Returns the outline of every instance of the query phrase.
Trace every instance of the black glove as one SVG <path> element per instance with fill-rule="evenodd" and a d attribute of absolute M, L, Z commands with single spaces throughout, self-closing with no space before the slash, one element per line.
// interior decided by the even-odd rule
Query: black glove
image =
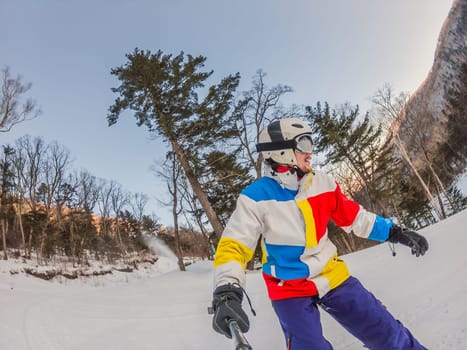
<path fill-rule="evenodd" d="M 223 334 L 228 338 L 232 338 L 228 322 L 231 319 L 237 321 L 241 331 L 245 333 L 249 330 L 249 320 L 246 314 L 242 308 L 243 291 L 241 288 L 231 284 L 228 284 L 217 287 L 214 292 L 213 295 L 212 307 L 214 312 L 213 323 L 213 329 L 217 332 Z"/>
<path fill-rule="evenodd" d="M 407 246 L 411 248 L 411 252 L 418 257 L 425 254 L 429 247 L 428 241 L 422 236 L 416 232 L 405 229 L 403 229 L 397 225 L 393 225 L 390 230 L 388 241 L 394 243 L 400 243 Z"/>

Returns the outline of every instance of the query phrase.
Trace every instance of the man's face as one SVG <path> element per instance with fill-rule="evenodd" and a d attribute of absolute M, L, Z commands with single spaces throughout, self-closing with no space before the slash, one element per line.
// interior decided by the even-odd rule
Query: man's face
<path fill-rule="evenodd" d="M 312 169 L 310 161 L 311 161 L 312 152 L 307 153 L 303 153 L 298 151 L 294 151 L 294 152 L 297 162 L 298 167 L 305 173 L 309 173 Z"/>

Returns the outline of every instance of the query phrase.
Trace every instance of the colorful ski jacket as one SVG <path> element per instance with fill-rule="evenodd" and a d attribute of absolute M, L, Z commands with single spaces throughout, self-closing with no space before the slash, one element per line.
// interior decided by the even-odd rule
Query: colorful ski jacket
<path fill-rule="evenodd" d="M 214 261 L 215 273 L 215 286 L 231 283 L 238 283 L 245 287 L 245 275 L 246 263 L 252 258 L 258 239 L 262 236 L 261 243 L 263 255 L 263 274 L 270 299 L 275 300 L 293 297 L 318 295 L 322 296 L 345 281 L 350 275 L 345 263 L 338 257 L 336 246 L 329 240 L 327 226 L 331 219 L 346 232 L 352 231 L 358 236 L 382 242 L 387 240 L 392 221 L 367 211 L 357 203 L 347 198 L 341 191 L 340 187 L 331 176 L 319 171 L 305 175 L 297 184 L 296 190 L 285 187 L 277 177 L 267 175 L 247 186 L 239 196 L 236 207 L 226 226 L 218 245 Z"/>

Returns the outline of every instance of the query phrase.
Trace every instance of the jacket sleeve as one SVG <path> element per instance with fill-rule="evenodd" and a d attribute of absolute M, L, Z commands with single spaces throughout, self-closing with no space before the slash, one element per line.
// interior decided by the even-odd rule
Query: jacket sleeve
<path fill-rule="evenodd" d="M 232 214 L 225 228 L 216 250 L 214 261 L 214 267 L 215 271 L 214 278 L 214 287 L 230 283 L 237 283 L 244 287 L 245 285 L 245 276 L 246 264 L 253 256 L 258 239 L 262 231 L 262 222 L 260 219 L 259 211 L 257 202 L 242 193 L 238 198 L 236 208 Z"/>
<path fill-rule="evenodd" d="M 362 206 L 346 197 L 342 192 L 339 185 L 336 183 L 335 195 L 336 201 L 335 209 L 332 213 L 332 218 L 334 222 L 346 232 L 351 232 L 360 237 L 381 242 L 386 241 L 389 235 L 389 231 L 393 224 L 391 219 L 384 218 L 366 210 Z"/>

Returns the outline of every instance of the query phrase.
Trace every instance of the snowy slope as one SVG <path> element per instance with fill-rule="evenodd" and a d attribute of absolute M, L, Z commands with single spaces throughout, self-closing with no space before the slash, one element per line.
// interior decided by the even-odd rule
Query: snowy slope
<path fill-rule="evenodd" d="M 126 282 L 100 277 L 92 283 L 76 280 L 65 283 L 48 282 L 23 275 L 12 275 L 5 269 L 0 268 L 0 350 L 145 350 L 164 349 L 179 350 L 234 349 L 231 341 L 211 331 L 211 318 L 206 311 L 211 299 L 212 263 L 207 261 L 190 265 L 187 272 L 176 271 L 176 263 L 162 257 L 157 264 L 160 272 L 172 271 L 143 278 L 127 278 Z M 467 349 L 467 257 L 465 252 L 467 245 L 467 210 L 422 231 L 429 238 L 431 249 L 425 257 L 415 258 L 403 246 L 397 246 L 397 254 L 394 258 L 385 244 L 345 256 L 352 273 L 380 298 L 396 317 L 403 321 L 429 349 Z M 252 326 L 247 336 L 255 350 L 284 349 L 281 330 L 268 302 L 260 271 L 247 274 L 248 291 L 258 315 L 250 317 Z M 361 345 L 323 312 L 325 333 L 336 349 L 363 349 Z"/>

